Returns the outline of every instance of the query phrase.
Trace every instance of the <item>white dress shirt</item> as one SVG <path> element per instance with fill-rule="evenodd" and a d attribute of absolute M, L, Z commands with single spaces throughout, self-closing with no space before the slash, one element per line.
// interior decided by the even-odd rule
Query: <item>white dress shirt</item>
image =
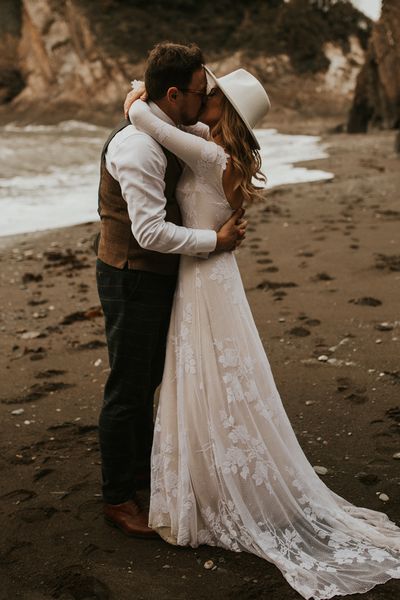
<path fill-rule="evenodd" d="M 166 157 L 160 145 L 147 134 L 138 130 L 133 125 L 129 125 L 114 136 L 109 145 L 105 156 L 107 169 L 111 176 L 119 182 L 122 194 L 127 203 L 132 232 L 140 246 L 147 249 L 164 253 L 173 253 L 205 257 L 216 248 L 217 234 L 214 230 L 191 229 L 165 221 L 166 211 L 166 199 L 164 195 L 165 183 L 164 179 L 167 163 Z M 172 120 L 155 104 L 150 102 L 151 109 L 158 117 L 171 124 Z"/>

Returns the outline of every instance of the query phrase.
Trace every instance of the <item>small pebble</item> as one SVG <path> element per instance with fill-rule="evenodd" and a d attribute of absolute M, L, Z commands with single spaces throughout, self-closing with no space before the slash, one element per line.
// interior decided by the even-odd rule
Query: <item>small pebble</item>
<path fill-rule="evenodd" d="M 378 496 L 381 501 L 386 502 L 389 500 L 388 494 L 387 496 L 385 493 L 380 493 L 379 496 Z"/>
<path fill-rule="evenodd" d="M 325 475 L 328 473 L 328 469 L 326 467 L 320 466 L 316 465 L 318 466 L 313 466 L 314 471 L 319 475 Z"/>
<path fill-rule="evenodd" d="M 376 325 L 375 324 L 375 329 L 382 331 L 389 331 L 393 330 L 393 325 L 388 322 L 383 322 Z"/>
<path fill-rule="evenodd" d="M 24 413 L 24 409 L 22 408 L 18 409 L 16 409 L 12 411 L 11 412 L 12 415 L 20 415 Z M 400 456 L 399 457 L 400 459 Z"/>
<path fill-rule="evenodd" d="M 328 356 L 324 355 L 320 355 L 318 358 L 319 361 L 324 362 L 328 361 Z"/>
<path fill-rule="evenodd" d="M 211 570 L 214 566 L 214 562 L 212 560 L 208 560 L 206 561 L 205 561 L 204 565 L 203 565 L 206 570 Z"/>
<path fill-rule="evenodd" d="M 36 331 L 28 331 L 23 333 L 22 334 L 20 338 L 25 340 L 34 339 L 40 336 L 41 335 L 40 332 Z"/>
<path fill-rule="evenodd" d="M 99 367 L 102 363 L 102 359 L 100 358 L 98 359 L 94 362 L 94 366 L 97 367 Z"/>
<path fill-rule="evenodd" d="M 396 459 L 400 459 L 400 452 L 393 454 L 393 458 Z"/>

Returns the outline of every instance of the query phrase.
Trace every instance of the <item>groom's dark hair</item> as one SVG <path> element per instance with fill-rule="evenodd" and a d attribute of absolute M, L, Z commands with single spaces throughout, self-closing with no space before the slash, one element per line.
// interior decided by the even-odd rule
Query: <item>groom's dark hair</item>
<path fill-rule="evenodd" d="M 199 47 L 195 44 L 185 45 L 177 44 L 169 42 L 164 42 L 156 45 L 151 51 L 148 58 L 145 76 L 145 84 L 148 95 L 151 100 L 159 100 L 164 97 L 170 87 L 175 87 L 184 89 L 188 87 L 192 78 L 194 72 L 201 68 L 204 63 L 204 57 Z"/>

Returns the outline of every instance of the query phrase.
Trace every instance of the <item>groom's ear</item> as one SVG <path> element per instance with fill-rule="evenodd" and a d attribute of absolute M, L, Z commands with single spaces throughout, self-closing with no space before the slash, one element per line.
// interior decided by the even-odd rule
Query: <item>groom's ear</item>
<path fill-rule="evenodd" d="M 177 99 L 179 90 L 178 89 L 177 87 L 172 87 L 168 89 L 166 95 L 168 101 L 174 104 L 175 104 Z"/>

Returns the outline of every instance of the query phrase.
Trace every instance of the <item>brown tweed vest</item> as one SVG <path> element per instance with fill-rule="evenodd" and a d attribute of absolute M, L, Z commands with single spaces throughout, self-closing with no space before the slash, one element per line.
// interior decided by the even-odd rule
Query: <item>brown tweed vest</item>
<path fill-rule="evenodd" d="M 101 220 L 100 236 L 98 244 L 97 255 L 105 263 L 121 269 L 127 266 L 130 269 L 154 272 L 167 275 L 176 273 L 179 265 L 179 255 L 163 253 L 143 249 L 132 234 L 131 223 L 128 213 L 127 204 L 123 197 L 119 183 L 111 175 L 106 169 L 105 154 L 109 143 L 116 134 L 130 123 L 125 121 L 111 133 L 104 146 L 101 157 L 101 166 L 99 192 L 99 203 L 98 210 Z M 163 147 L 167 162 L 165 179 L 166 215 L 165 220 L 180 225 L 181 217 L 178 205 L 175 198 L 175 189 L 182 170 L 179 162 L 175 156 Z"/>

